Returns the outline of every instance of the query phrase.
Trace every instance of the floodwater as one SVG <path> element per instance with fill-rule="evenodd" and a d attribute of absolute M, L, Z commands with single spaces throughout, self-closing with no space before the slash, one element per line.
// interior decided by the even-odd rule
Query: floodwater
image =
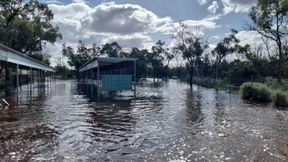
<path fill-rule="evenodd" d="M 137 87 L 137 99 L 129 97 L 134 93 L 121 93 L 122 97 L 96 102 L 83 92 L 83 88 L 77 85 L 76 81 L 58 81 L 45 90 L 35 91 L 31 94 L 23 88 L 18 100 L 19 105 L 0 112 L 0 161 L 129 161 L 237 161 L 288 161 L 288 110 L 278 110 L 271 105 L 261 105 L 242 101 L 237 92 L 231 94 L 221 91 L 194 86 L 192 91 L 185 83 L 170 79 L 168 83 L 164 82 L 156 85 L 149 81 L 144 82 Z M 12 104 L 16 101 L 15 96 L 11 96 L 7 98 Z"/>

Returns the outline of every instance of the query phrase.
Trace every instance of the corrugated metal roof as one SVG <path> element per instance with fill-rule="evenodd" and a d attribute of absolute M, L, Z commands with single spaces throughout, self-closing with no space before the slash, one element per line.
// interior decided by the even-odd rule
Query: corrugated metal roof
<path fill-rule="evenodd" d="M 99 58 L 94 58 L 89 61 L 80 67 L 79 71 L 81 72 L 89 70 L 95 68 L 99 66 L 102 67 L 100 66 L 110 65 L 116 63 L 127 61 L 135 61 L 138 59 L 136 58 L 125 58 L 109 57 L 97 57 Z"/>
<path fill-rule="evenodd" d="M 29 67 L 46 71 L 55 72 L 55 69 L 41 62 L 30 57 L 11 48 L 0 43 L 0 60 L 7 62 L 24 66 Z"/>

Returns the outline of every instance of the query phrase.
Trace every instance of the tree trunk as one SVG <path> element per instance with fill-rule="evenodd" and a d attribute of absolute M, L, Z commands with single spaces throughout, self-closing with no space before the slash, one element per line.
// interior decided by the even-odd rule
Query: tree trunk
<path fill-rule="evenodd" d="M 219 65 L 220 64 L 216 63 L 215 74 L 214 80 L 214 84 L 216 84 L 216 80 L 218 79 L 219 71 Z"/>
<path fill-rule="evenodd" d="M 166 79 L 165 77 L 166 81 L 167 83 L 168 81 L 168 77 L 169 73 L 168 75 L 169 69 L 168 65 L 169 67 L 169 63 L 166 68 L 166 73 L 167 71 L 166 75 Z"/>
<path fill-rule="evenodd" d="M 282 38 L 278 38 L 277 44 L 278 48 L 279 56 L 279 62 L 278 81 L 282 81 L 281 80 L 284 75 L 284 64 L 283 60 L 284 61 L 282 48 L 282 44 L 280 39 Z"/>
<path fill-rule="evenodd" d="M 190 87 L 192 90 L 193 82 L 194 69 L 193 65 L 191 65 L 190 70 L 190 77 L 189 81 Z"/>

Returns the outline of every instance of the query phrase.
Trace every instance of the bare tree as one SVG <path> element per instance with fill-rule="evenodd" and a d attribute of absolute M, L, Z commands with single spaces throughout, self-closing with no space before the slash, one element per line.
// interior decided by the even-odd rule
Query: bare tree
<path fill-rule="evenodd" d="M 182 54 L 182 58 L 188 62 L 189 68 L 190 77 L 189 80 L 190 86 L 192 89 L 194 71 L 196 59 L 201 57 L 201 56 L 205 50 L 206 49 L 208 48 L 208 44 L 206 43 L 205 38 L 202 34 L 201 36 L 200 30 L 197 28 L 193 31 L 186 25 L 180 22 L 180 28 L 178 32 L 174 38 L 174 42 L 175 46 L 173 49 L 178 51 Z"/>

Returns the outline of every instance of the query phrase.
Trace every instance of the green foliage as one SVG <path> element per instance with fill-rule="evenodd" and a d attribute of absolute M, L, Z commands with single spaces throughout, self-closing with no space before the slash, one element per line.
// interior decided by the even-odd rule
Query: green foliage
<path fill-rule="evenodd" d="M 276 71 L 278 79 L 283 78 L 285 72 L 284 68 L 288 58 L 287 51 L 287 38 L 288 32 L 287 34 L 288 16 L 288 0 L 258 0 L 257 6 L 253 6 L 250 12 L 250 17 L 253 23 L 249 25 L 247 30 L 255 31 L 261 35 L 269 40 L 273 41 L 277 45 L 276 61 L 277 71 Z"/>
<path fill-rule="evenodd" d="M 188 68 L 189 66 L 190 80 L 189 78 L 190 86 L 191 87 L 192 87 L 194 72 L 196 61 L 196 60 L 200 60 L 203 53 L 208 47 L 208 45 L 203 36 L 202 37 L 199 30 L 193 31 L 186 25 L 182 23 L 180 23 L 180 28 L 176 35 L 174 39 L 175 47 L 174 46 L 174 51 L 182 54 L 182 58 L 188 62 L 189 63 Z"/>
<path fill-rule="evenodd" d="M 53 18 L 53 14 L 46 3 L 41 3 L 36 0 L 25 1 L 21 0 L 5 0 L 0 2 L 0 42 L 18 51 L 25 53 L 32 54 L 37 51 L 42 51 L 42 42 L 47 42 L 52 43 L 56 42 L 56 38 L 61 38 L 58 27 L 53 26 L 50 22 Z"/>
<path fill-rule="evenodd" d="M 39 60 L 48 65 L 50 65 L 50 61 L 49 58 L 51 57 L 47 56 L 46 56 L 40 53 L 35 53 L 33 54 L 28 54 L 28 56 L 37 60 Z"/>
<path fill-rule="evenodd" d="M 58 79 L 66 79 L 71 78 L 69 79 L 73 78 L 73 71 L 72 71 L 63 65 L 58 64 L 55 68 L 56 70 L 56 75 Z"/>
<path fill-rule="evenodd" d="M 215 78 L 214 82 L 218 79 L 220 67 L 223 60 L 226 57 L 231 54 L 235 52 L 236 50 L 234 43 L 239 43 L 239 41 L 235 36 L 236 33 L 237 35 L 237 31 L 233 30 L 232 31 L 233 33 L 229 35 L 230 36 L 224 38 L 222 42 L 219 42 L 215 48 L 212 52 L 212 54 L 216 57 L 215 66 L 216 64 L 215 73 Z"/>
<path fill-rule="evenodd" d="M 209 88 L 216 88 L 225 89 L 223 90 L 230 88 L 230 84 L 227 81 L 223 80 L 217 80 L 214 82 L 215 81 L 211 78 L 201 78 L 195 77 L 193 80 L 194 83 L 201 86 Z"/>
<path fill-rule="evenodd" d="M 272 100 L 275 106 L 284 107 L 288 107 L 288 97 L 287 93 L 281 92 L 282 91 L 278 91 L 274 92 L 274 93 L 272 97 Z"/>
<path fill-rule="evenodd" d="M 279 81 L 280 80 L 274 79 L 271 77 L 266 77 L 265 80 L 265 84 L 269 86 L 271 89 L 276 90 L 284 91 L 288 91 L 288 81 L 283 79 Z"/>
<path fill-rule="evenodd" d="M 164 49 L 165 42 L 163 42 L 159 40 L 152 48 L 152 52 L 147 53 L 146 57 L 149 64 L 152 69 L 153 76 L 155 79 L 155 77 L 160 75 L 162 71 L 161 71 L 163 68 L 163 59 L 164 61 L 163 53 L 165 53 L 165 47 Z"/>
<path fill-rule="evenodd" d="M 131 55 L 127 55 L 129 56 L 127 57 L 136 58 L 138 59 L 136 63 L 136 75 L 138 79 L 143 78 L 145 78 L 146 77 L 148 73 L 148 69 L 147 64 L 148 64 L 146 56 L 149 52 L 146 50 L 140 50 L 137 48 L 132 48 L 132 50 L 130 54 Z"/>
<path fill-rule="evenodd" d="M 270 102 L 271 100 L 272 91 L 264 84 L 260 83 L 256 83 L 246 82 L 241 85 L 240 90 L 241 98 L 245 100 L 250 100 L 264 102 Z"/>
<path fill-rule="evenodd" d="M 72 46 L 68 46 L 65 44 L 63 44 L 62 49 L 62 54 L 66 57 L 68 58 L 68 64 L 72 67 L 73 67 L 77 70 L 84 64 L 90 60 L 91 59 L 100 55 L 102 54 L 98 53 L 99 51 L 100 53 L 100 47 L 95 44 L 93 44 L 91 48 L 86 47 L 86 45 L 81 41 L 80 40 L 77 48 L 77 52 L 76 53 Z"/>
<path fill-rule="evenodd" d="M 120 53 L 122 52 L 122 48 L 121 47 L 117 42 L 112 42 L 114 43 L 107 43 L 102 46 L 104 47 L 102 47 L 100 52 L 102 53 L 100 54 L 107 55 L 109 57 L 120 57 Z"/>

